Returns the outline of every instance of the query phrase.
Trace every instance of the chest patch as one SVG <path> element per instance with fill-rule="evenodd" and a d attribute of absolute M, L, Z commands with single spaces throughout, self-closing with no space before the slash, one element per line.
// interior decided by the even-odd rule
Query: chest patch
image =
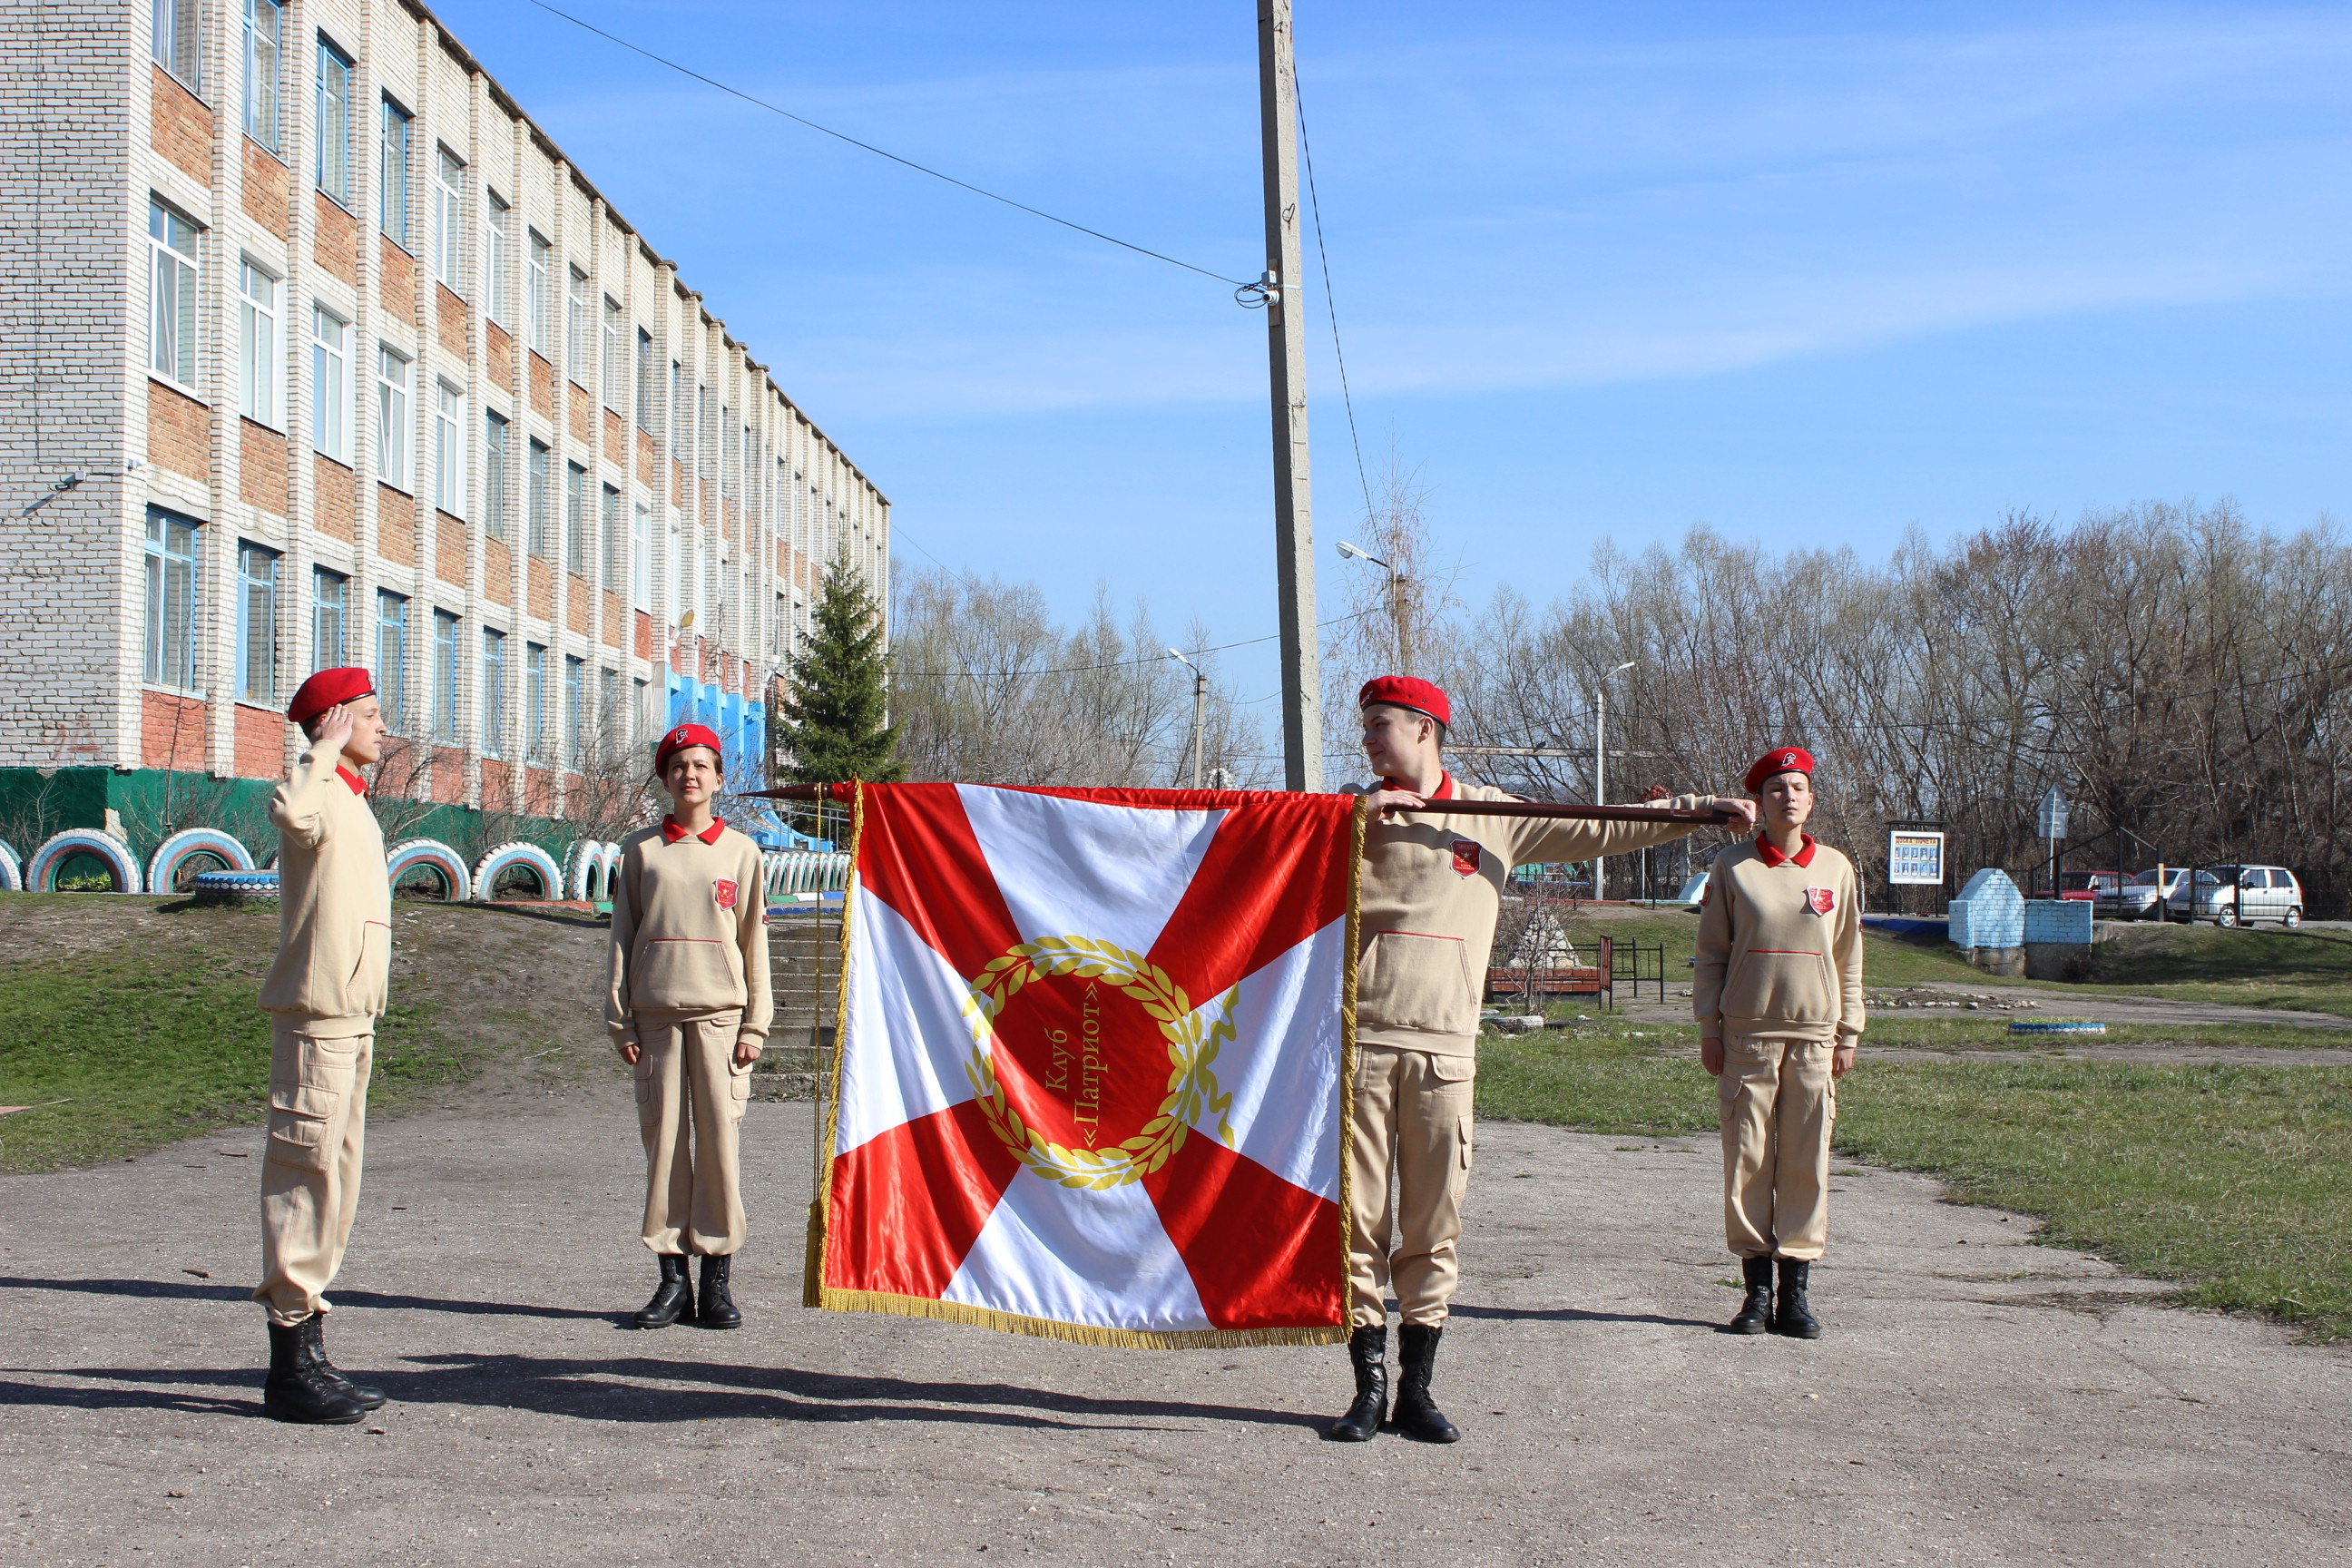
<path fill-rule="evenodd" d="M 1836 896 L 1835 889 L 1828 888 L 1810 887 L 1805 889 L 1807 907 L 1811 912 L 1818 916 L 1827 916 L 1834 911 Z"/>
<path fill-rule="evenodd" d="M 1482 866 L 1482 846 L 1475 841 L 1465 839 L 1455 839 L 1452 846 L 1453 867 L 1458 875 L 1466 879 L 1477 875 Z"/>
<path fill-rule="evenodd" d="M 730 879 L 715 879 L 714 884 L 714 897 L 718 907 L 723 910 L 731 910 L 736 907 L 738 899 L 738 883 Z"/>

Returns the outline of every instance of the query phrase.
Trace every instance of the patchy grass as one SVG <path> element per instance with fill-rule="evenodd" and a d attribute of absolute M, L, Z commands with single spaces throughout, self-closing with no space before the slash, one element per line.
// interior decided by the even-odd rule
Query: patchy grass
<path fill-rule="evenodd" d="M 1993 1205 L 2044 1218 L 2048 1242 L 2095 1253 L 2141 1274 L 2179 1281 L 2182 1304 L 2268 1312 L 2325 1341 L 2352 1337 L 2352 1068 L 2176 1066 L 1990 1056 L 1978 1061 L 1866 1063 L 1842 1087 L 1836 1147 L 1842 1155 L 1946 1177 L 1957 1201 Z M 1660 1054 L 1612 1029 L 1583 1039 L 1534 1038 L 1482 1040 L 1478 1098 L 1480 1114 L 1623 1135 L 1708 1133 L 1716 1125 L 1713 1082 L 1689 1057 Z"/>

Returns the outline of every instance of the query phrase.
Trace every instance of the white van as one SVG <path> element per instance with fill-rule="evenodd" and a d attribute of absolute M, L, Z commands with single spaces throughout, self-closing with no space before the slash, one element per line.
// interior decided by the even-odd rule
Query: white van
<path fill-rule="evenodd" d="M 2210 919 L 2219 927 L 2229 928 L 2269 919 L 2289 928 L 2300 925 L 2304 912 L 2304 893 L 2291 870 L 2273 866 L 2218 866 L 2195 871 L 2192 895 L 2189 883 L 2177 883 L 2167 900 L 2168 910 L 2189 919 Z"/>

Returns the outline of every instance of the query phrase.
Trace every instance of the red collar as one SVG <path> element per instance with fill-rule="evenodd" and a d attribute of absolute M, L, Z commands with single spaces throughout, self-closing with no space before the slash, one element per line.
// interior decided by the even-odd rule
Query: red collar
<path fill-rule="evenodd" d="M 339 763 L 336 772 L 355 795 L 364 796 L 368 786 L 366 781 L 353 771 Z"/>
<path fill-rule="evenodd" d="M 1441 800 L 1455 798 L 1454 782 L 1449 773 L 1441 770 L 1441 784 L 1435 791 L 1423 798 L 1430 800 Z M 1381 781 L 1382 788 L 1391 790 L 1403 790 L 1407 787 L 1394 780 L 1384 776 Z"/>
<path fill-rule="evenodd" d="M 1810 834 L 1801 835 L 1801 849 L 1793 856 L 1784 855 L 1760 833 L 1755 843 L 1763 862 L 1767 867 L 1776 867 L 1788 863 L 1792 863 L 1801 868 L 1809 868 L 1814 857 L 1816 847 L 1815 841 Z"/>
<path fill-rule="evenodd" d="M 670 816 L 665 816 L 661 826 L 666 843 L 675 843 L 690 835 Z M 724 828 L 723 821 L 715 817 L 709 828 L 698 834 L 691 835 L 708 845 L 716 845 Z"/>

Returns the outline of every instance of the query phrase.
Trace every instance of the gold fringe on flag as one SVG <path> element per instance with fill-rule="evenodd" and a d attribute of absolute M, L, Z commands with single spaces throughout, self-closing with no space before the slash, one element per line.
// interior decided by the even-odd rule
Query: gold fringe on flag
<path fill-rule="evenodd" d="M 1347 1325 L 1234 1330 L 1145 1331 L 1088 1325 L 1028 1316 L 944 1300 L 826 1288 L 820 1291 L 817 1304 L 828 1310 L 932 1319 L 1066 1342 L 1101 1347 L 1180 1350 L 1337 1344 L 1347 1341 L 1351 1331 Z"/>

